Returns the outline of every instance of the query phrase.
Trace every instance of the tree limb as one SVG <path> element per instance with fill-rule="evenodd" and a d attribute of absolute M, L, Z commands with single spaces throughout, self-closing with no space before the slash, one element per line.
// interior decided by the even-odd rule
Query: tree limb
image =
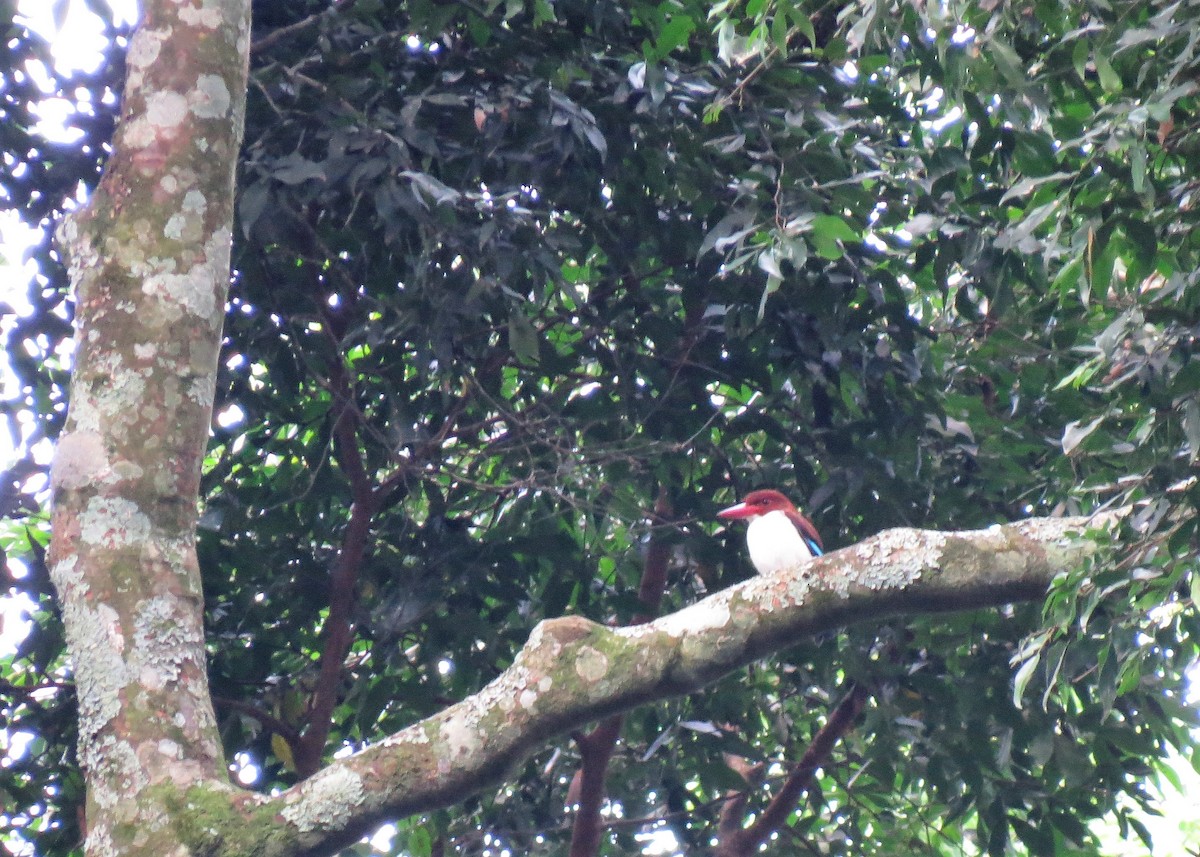
<path fill-rule="evenodd" d="M 329 765 L 313 777 L 277 796 L 242 796 L 236 803 L 241 813 L 282 818 L 283 826 L 242 823 L 243 830 L 263 830 L 260 855 L 324 855 L 351 843 L 380 822 L 452 804 L 501 779 L 510 768 L 556 734 L 651 701 L 693 692 L 731 671 L 816 633 L 858 622 L 906 613 L 953 611 L 1041 598 L 1055 576 L 1079 565 L 1099 550 L 1100 541 L 1072 536 L 1116 520 L 1120 513 L 1094 518 L 1043 518 L 971 532 L 947 533 L 893 529 L 813 561 L 801 571 L 754 577 L 653 622 L 614 630 L 575 616 L 540 622 L 511 667 L 476 694 L 353 755 Z"/>
<path fill-rule="evenodd" d="M 827 721 L 816 734 L 782 786 L 769 803 L 749 827 L 727 830 L 717 849 L 717 857 L 745 857 L 752 854 L 772 833 L 780 828 L 794 809 L 816 770 L 827 761 L 837 741 L 852 728 L 869 695 L 865 688 L 856 685 L 834 709 Z"/>
<path fill-rule="evenodd" d="M 337 385 L 337 400 L 342 407 L 333 429 L 339 453 L 339 462 L 350 481 L 353 503 L 341 547 L 330 576 L 330 606 L 325 625 L 325 642 L 321 654 L 318 678 L 308 713 L 307 727 L 293 749 L 296 772 L 301 778 L 311 776 L 318 769 L 332 724 L 332 714 L 339 699 L 345 658 L 354 642 L 355 632 L 352 619 L 357 602 L 357 587 L 361 566 L 370 549 L 370 531 L 378 503 L 374 485 L 366 470 L 358 443 L 352 386 L 344 367 L 340 362 L 334 374 Z"/>
<path fill-rule="evenodd" d="M 321 12 L 310 15 L 300 21 L 273 30 L 261 38 L 253 42 L 251 49 L 252 54 L 260 54 L 280 41 L 303 32 L 318 24 L 323 19 L 332 17 L 353 5 L 356 0 L 338 0 L 331 7 Z"/>

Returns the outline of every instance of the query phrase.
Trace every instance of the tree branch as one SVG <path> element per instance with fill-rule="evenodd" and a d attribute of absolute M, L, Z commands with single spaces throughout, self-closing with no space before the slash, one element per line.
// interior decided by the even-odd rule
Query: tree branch
<path fill-rule="evenodd" d="M 452 804 L 501 779 L 509 769 L 552 736 L 651 701 L 690 693 L 731 671 L 821 631 L 898 614 L 960 610 L 1042 598 L 1054 576 L 1075 567 L 1100 550 L 1100 541 L 1071 536 L 1115 521 L 1121 513 L 1091 518 L 1045 518 L 957 534 L 897 528 L 812 561 L 800 571 L 757 576 L 656 621 L 614 630 L 575 616 L 540 622 L 510 668 L 476 694 L 349 757 L 332 763 L 313 777 L 279 795 L 242 798 L 236 804 L 242 813 L 283 818 L 283 827 L 264 824 L 260 855 L 323 855 L 351 843 L 382 821 Z"/>
<path fill-rule="evenodd" d="M 338 0 L 331 7 L 321 12 L 310 15 L 295 23 L 278 28 L 252 43 L 251 54 L 256 55 L 271 47 L 280 41 L 307 30 L 316 25 L 322 20 L 333 16 L 343 11 L 354 4 L 357 0 Z"/>
<path fill-rule="evenodd" d="M 339 363 L 334 380 L 337 385 L 337 402 L 342 406 L 332 431 L 339 451 L 339 461 L 350 482 L 353 503 L 341 547 L 330 576 L 330 604 L 325 626 L 325 644 L 321 654 L 318 677 L 309 708 L 307 726 L 293 749 L 296 772 L 302 778 L 310 776 L 318 770 L 332 724 L 332 714 L 339 698 L 345 659 L 355 637 L 352 618 L 357 599 L 357 587 L 360 568 L 370 546 L 370 531 L 377 505 L 377 496 L 361 455 L 355 423 L 357 414 L 353 407 L 353 391 L 344 366 Z"/>
<path fill-rule="evenodd" d="M 581 761 L 572 781 L 570 795 L 577 795 L 578 806 L 572 829 L 569 857 L 590 857 L 598 853 L 602 831 L 600 812 L 606 794 L 605 781 L 609 763 L 624 722 L 623 714 L 617 714 L 606 718 L 591 732 L 574 737 L 580 752 Z"/>
<path fill-rule="evenodd" d="M 278 734 L 294 747 L 300 739 L 300 735 L 297 729 L 291 725 L 249 703 L 240 700 L 214 695 L 213 700 L 215 706 L 239 713 L 258 721 L 261 725 Z"/>
<path fill-rule="evenodd" d="M 775 831 L 781 827 L 794 809 L 816 770 L 828 760 L 837 741 L 851 729 L 869 695 L 863 687 L 855 686 L 836 707 L 825 724 L 817 733 L 781 788 L 749 827 L 726 830 L 716 851 L 718 857 L 748 857 Z"/>
<path fill-rule="evenodd" d="M 762 783 L 765 766 L 763 762 L 752 763 L 744 757 L 733 754 L 726 754 L 725 763 L 746 782 L 747 788 L 726 791 L 724 797 L 725 802 L 720 811 L 717 824 L 718 846 L 730 841 L 740 832 L 745 815 L 751 788 Z M 736 731 L 732 726 L 728 731 Z"/>

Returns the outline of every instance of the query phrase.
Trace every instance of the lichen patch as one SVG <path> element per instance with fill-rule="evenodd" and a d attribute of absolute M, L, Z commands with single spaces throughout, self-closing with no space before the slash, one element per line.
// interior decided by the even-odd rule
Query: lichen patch
<path fill-rule="evenodd" d="M 104 549 L 117 549 L 138 546 L 147 540 L 151 532 L 151 521 L 134 502 L 120 497 L 95 496 L 89 499 L 79 516 L 80 536 L 83 541 Z"/>
<path fill-rule="evenodd" d="M 188 101 L 194 115 L 203 119 L 217 119 L 225 117 L 229 111 L 232 100 L 229 90 L 224 80 L 221 76 L 213 74 L 204 74 L 199 77 L 196 88 L 189 93 Z"/>
<path fill-rule="evenodd" d="M 143 294 L 161 299 L 164 314 L 169 321 L 180 321 L 185 313 L 208 320 L 215 310 L 216 299 L 209 270 L 206 265 L 196 265 L 190 271 L 180 274 L 160 272 L 145 279 L 142 286 Z"/>
<path fill-rule="evenodd" d="M 106 484 L 114 481 L 105 446 L 98 433 L 74 431 L 60 439 L 52 465 L 51 483 L 63 489 L 70 490 Z"/>
<path fill-rule="evenodd" d="M 478 722 L 483 712 L 488 706 L 477 696 L 468 698 L 448 712 L 440 727 L 440 735 L 451 758 L 475 755 L 480 745 L 480 738 L 478 730 Z"/>
<path fill-rule="evenodd" d="M 179 19 L 190 26 L 200 26 L 214 30 L 220 27 L 224 19 L 222 11 L 212 0 L 202 0 L 197 7 L 190 4 L 183 5 L 179 12 Z"/>
<path fill-rule="evenodd" d="M 170 27 L 162 30 L 144 29 L 139 29 L 134 32 L 130 42 L 126 57 L 127 66 L 132 70 L 141 70 L 151 66 L 158 58 L 163 42 L 174 32 Z"/>
<path fill-rule="evenodd" d="M 849 572 L 846 585 L 852 582 L 873 590 L 902 588 L 916 581 L 927 568 L 937 567 L 946 538 L 942 534 L 908 529 L 892 529 L 884 532 L 858 545 L 854 551 L 859 560 Z"/>
<path fill-rule="evenodd" d="M 580 650 L 574 665 L 575 671 L 581 678 L 590 683 L 598 682 L 607 675 L 609 667 L 609 659 L 605 654 L 596 649 L 589 646 L 583 646 Z"/>
<path fill-rule="evenodd" d="M 176 128 L 182 124 L 187 117 L 188 109 L 188 102 L 186 97 L 180 93 L 168 90 L 153 92 L 147 99 L 145 114 L 146 118 L 151 125 L 160 128 Z"/>
<path fill-rule="evenodd" d="M 317 830 L 331 830 L 341 828 L 347 819 L 351 818 L 355 808 L 362 804 L 365 795 L 361 776 L 344 766 L 336 766 L 327 769 L 301 784 L 295 793 L 289 796 L 289 804 L 281 810 L 281 816 L 303 834 Z"/>
<path fill-rule="evenodd" d="M 50 569 L 51 577 L 62 598 L 66 590 L 84 581 L 84 576 L 78 568 L 78 556 L 73 554 L 57 562 Z"/>
<path fill-rule="evenodd" d="M 717 629 L 726 627 L 730 620 L 728 598 L 714 596 L 656 621 L 653 626 L 676 638 L 708 629 Z"/>
<path fill-rule="evenodd" d="M 196 653 L 202 649 L 203 638 L 197 626 L 180 618 L 174 599 L 164 596 L 157 596 L 145 600 L 139 604 L 134 620 L 133 647 L 131 654 L 131 667 L 136 673 L 141 684 L 151 690 L 160 690 L 169 683 L 177 680 L 185 666 L 196 659 Z"/>

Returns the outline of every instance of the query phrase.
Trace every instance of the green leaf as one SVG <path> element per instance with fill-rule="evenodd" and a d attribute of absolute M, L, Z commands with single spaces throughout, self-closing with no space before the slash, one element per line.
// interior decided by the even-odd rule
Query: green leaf
<path fill-rule="evenodd" d="M 692 17 L 682 14 L 676 14 L 668 21 L 659 32 L 655 44 L 655 49 L 658 56 L 663 57 L 675 50 L 687 45 L 690 37 L 696 26 L 696 21 Z"/>
<path fill-rule="evenodd" d="M 1122 82 L 1108 59 L 1102 51 L 1098 51 L 1092 56 L 1097 71 L 1102 89 L 1107 93 L 1114 94 L 1122 91 Z"/>
<path fill-rule="evenodd" d="M 812 243 L 817 253 L 825 259 L 834 260 L 840 259 L 844 254 L 841 242 L 859 242 L 859 234 L 840 217 L 833 215 L 820 215 L 813 219 L 811 226 L 812 232 Z"/>
<path fill-rule="evenodd" d="M 1066 376 L 1054 385 L 1054 390 L 1060 390 L 1068 387 L 1081 388 L 1087 385 L 1099 370 L 1105 365 L 1106 361 L 1103 355 L 1098 355 L 1078 365 Z"/>
<path fill-rule="evenodd" d="M 1139 145 L 1134 145 L 1130 151 L 1130 162 L 1132 186 L 1135 193 L 1142 193 L 1145 188 L 1147 169 L 1146 149 Z"/>
<path fill-rule="evenodd" d="M 433 838 L 424 826 L 419 826 L 411 829 L 406 838 L 406 851 L 413 857 L 431 857 L 433 849 Z"/>
<path fill-rule="evenodd" d="M 508 328 L 509 344 L 521 362 L 527 364 L 537 364 L 539 356 L 539 336 L 537 330 L 532 324 L 521 312 L 515 310 L 510 314 Z"/>
<path fill-rule="evenodd" d="M 282 736 L 277 733 L 272 733 L 270 741 L 273 754 L 284 766 L 288 771 L 295 771 L 295 762 L 290 743 Z"/>
<path fill-rule="evenodd" d="M 1090 57 L 1090 46 L 1087 39 L 1079 39 L 1072 49 L 1072 64 L 1076 73 L 1081 81 L 1087 78 L 1086 70 L 1087 62 Z"/>
<path fill-rule="evenodd" d="M 534 5 L 534 26 L 537 27 L 547 23 L 554 22 L 556 18 L 553 5 L 547 0 L 535 0 Z"/>
<path fill-rule="evenodd" d="M 1015 675 L 1013 680 L 1012 701 L 1015 708 L 1023 708 L 1022 698 L 1026 689 L 1041 661 L 1041 652 L 1036 652 L 1025 660 Z"/>

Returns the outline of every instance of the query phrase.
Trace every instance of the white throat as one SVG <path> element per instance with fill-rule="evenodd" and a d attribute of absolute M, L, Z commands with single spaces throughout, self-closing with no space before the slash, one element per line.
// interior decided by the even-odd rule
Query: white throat
<path fill-rule="evenodd" d="M 747 545 L 752 563 L 759 574 L 767 574 L 786 569 L 796 569 L 811 561 L 813 554 L 794 524 L 783 510 L 775 510 L 751 520 L 747 530 Z"/>

